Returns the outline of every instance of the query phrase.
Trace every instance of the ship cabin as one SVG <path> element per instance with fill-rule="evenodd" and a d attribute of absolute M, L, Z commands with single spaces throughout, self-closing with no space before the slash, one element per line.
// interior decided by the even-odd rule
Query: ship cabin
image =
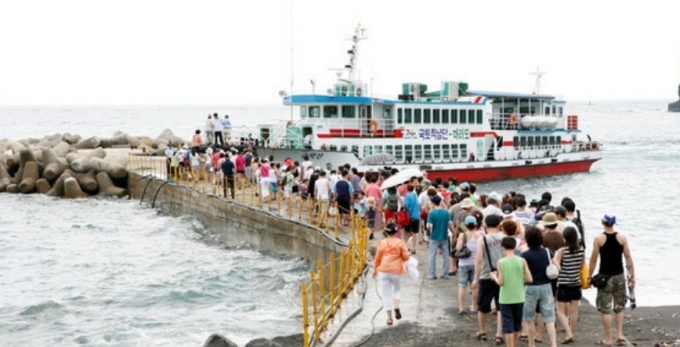
<path fill-rule="evenodd" d="M 395 157 L 394 163 L 424 163 L 498 160 L 553 156 L 562 151 L 562 144 L 571 143 L 571 132 L 577 132 L 577 120 L 564 115 L 564 101 L 545 95 L 471 91 L 465 82 L 442 82 L 440 91 L 428 92 L 425 83 L 404 83 L 397 99 L 384 99 L 365 96 L 366 84 L 339 83 L 325 95 L 312 94 L 286 96 L 283 104 L 296 108 L 297 118 L 282 125 L 263 125 L 257 130 L 266 147 L 339 152 L 350 152 L 360 159 L 376 153 L 389 153 Z"/>

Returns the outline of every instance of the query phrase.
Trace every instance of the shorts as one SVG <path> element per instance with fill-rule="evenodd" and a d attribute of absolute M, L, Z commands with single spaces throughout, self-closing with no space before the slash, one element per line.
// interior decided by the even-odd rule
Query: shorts
<path fill-rule="evenodd" d="M 605 288 L 598 289 L 596 299 L 596 306 L 599 312 L 606 314 L 611 314 L 613 309 L 614 313 L 622 312 L 625 307 L 626 297 L 626 282 L 623 274 L 619 274 L 610 277 Z"/>
<path fill-rule="evenodd" d="M 368 219 L 368 228 L 374 228 L 375 226 L 375 220 L 374 218 L 372 219 Z"/>
<path fill-rule="evenodd" d="M 458 283 L 460 287 L 467 287 L 471 284 L 474 279 L 474 265 L 465 265 L 463 266 L 459 266 L 458 271 Z"/>
<path fill-rule="evenodd" d="M 285 196 L 287 198 L 291 196 L 292 192 L 292 187 L 288 186 L 285 186 L 284 189 L 284 198 Z"/>
<path fill-rule="evenodd" d="M 411 219 L 409 225 L 405 227 L 405 231 L 413 233 L 418 233 L 419 231 L 419 219 Z"/>
<path fill-rule="evenodd" d="M 564 302 L 577 301 L 581 300 L 582 296 L 581 286 L 574 286 L 564 287 L 557 287 L 557 302 Z"/>
<path fill-rule="evenodd" d="M 384 212 L 385 221 L 387 224 L 391 220 L 394 222 L 396 222 L 396 211 L 392 211 L 388 209 L 385 209 Z"/>
<path fill-rule="evenodd" d="M 338 203 L 338 210 L 339 214 L 350 214 L 350 201 L 349 197 L 339 197 L 336 199 Z"/>
<path fill-rule="evenodd" d="M 499 307 L 499 293 L 500 287 L 493 280 L 489 279 L 480 279 L 478 283 L 479 288 L 478 297 L 478 311 L 483 313 L 487 313 L 491 312 L 491 301 L 493 300 L 496 307 Z"/>
<path fill-rule="evenodd" d="M 522 320 L 524 309 L 523 310 L 524 303 L 517 303 L 515 304 L 500 304 L 500 310 L 502 317 L 502 330 L 503 334 L 510 334 L 522 331 Z"/>
<path fill-rule="evenodd" d="M 244 174 L 245 172 L 245 170 L 237 170 L 237 173 L 240 174 Z"/>
<path fill-rule="evenodd" d="M 252 174 L 252 170 L 251 172 L 250 167 L 246 167 L 245 174 L 246 178 L 250 179 Z"/>
<path fill-rule="evenodd" d="M 540 313 L 544 322 L 555 322 L 555 305 L 550 284 L 544 284 L 542 285 L 525 285 L 525 299 L 523 316 L 523 320 L 533 322 L 535 319 L 536 313 Z"/>

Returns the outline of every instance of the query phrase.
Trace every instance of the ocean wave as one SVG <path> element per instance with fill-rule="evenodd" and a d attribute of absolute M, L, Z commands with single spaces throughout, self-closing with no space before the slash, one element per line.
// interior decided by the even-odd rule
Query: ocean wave
<path fill-rule="evenodd" d="M 40 314 L 50 310 L 62 310 L 65 306 L 51 300 L 50 300 L 26 307 L 18 314 L 21 316 L 32 316 Z"/>

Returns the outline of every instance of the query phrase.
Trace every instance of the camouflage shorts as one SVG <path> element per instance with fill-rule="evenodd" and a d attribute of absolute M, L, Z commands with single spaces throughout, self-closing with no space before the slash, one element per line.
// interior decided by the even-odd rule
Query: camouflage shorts
<path fill-rule="evenodd" d="M 611 314 L 613 309 L 614 314 L 624 311 L 626 300 L 626 282 L 623 274 L 619 274 L 610 277 L 606 286 L 606 287 L 597 290 L 596 303 L 597 310 L 603 314 Z"/>

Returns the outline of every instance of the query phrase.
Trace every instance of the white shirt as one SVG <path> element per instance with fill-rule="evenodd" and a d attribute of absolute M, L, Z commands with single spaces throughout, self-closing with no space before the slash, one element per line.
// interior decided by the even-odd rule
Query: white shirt
<path fill-rule="evenodd" d="M 223 122 L 219 119 L 215 119 L 214 121 L 213 119 L 213 127 L 215 132 L 220 132 L 223 130 L 224 126 Z"/>
<path fill-rule="evenodd" d="M 315 182 L 316 194 L 317 199 L 329 199 L 330 195 L 330 191 L 329 180 L 325 178 L 320 178 Z"/>
<path fill-rule="evenodd" d="M 306 173 L 307 172 L 307 168 L 312 165 L 312 162 L 308 160 L 301 163 L 301 165 L 302 171 Z"/>
<path fill-rule="evenodd" d="M 337 173 L 335 174 L 331 174 L 329 178 L 332 184 L 334 185 L 339 181 L 341 177 Z"/>
<path fill-rule="evenodd" d="M 311 145 L 312 140 L 313 138 L 311 134 L 309 134 L 304 137 L 304 144 L 307 145 Z"/>

